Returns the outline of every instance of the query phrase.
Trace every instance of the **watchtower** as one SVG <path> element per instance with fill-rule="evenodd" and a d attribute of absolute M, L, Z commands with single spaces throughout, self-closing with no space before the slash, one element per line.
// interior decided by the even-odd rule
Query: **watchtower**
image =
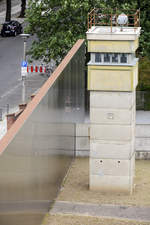
<path fill-rule="evenodd" d="M 90 92 L 90 121 L 91 125 L 90 132 L 90 189 L 105 191 L 125 192 L 132 193 L 133 187 L 133 182 L 135 166 L 135 154 L 134 150 L 135 136 L 135 105 L 135 92 L 138 81 L 138 60 L 135 54 L 139 44 L 140 27 L 139 22 L 139 10 L 132 14 L 128 15 L 123 13 L 119 14 L 104 14 L 100 9 L 93 9 L 88 16 L 88 29 L 87 33 L 88 47 L 88 52 L 90 52 L 90 60 L 88 64 L 88 89 Z"/>

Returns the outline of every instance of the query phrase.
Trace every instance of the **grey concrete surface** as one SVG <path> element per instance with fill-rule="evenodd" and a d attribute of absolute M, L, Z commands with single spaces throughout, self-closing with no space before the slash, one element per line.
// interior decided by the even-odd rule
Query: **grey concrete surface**
<path fill-rule="evenodd" d="M 6 0 L 1 0 L 0 3 L 0 12 L 7 10 L 6 9 Z M 17 5 L 20 6 L 21 5 L 21 1 L 19 0 L 13 0 L 11 1 L 12 7 L 12 8 Z"/>
<path fill-rule="evenodd" d="M 140 110 L 136 111 L 136 124 L 150 124 L 150 111 L 147 111 Z"/>
<path fill-rule="evenodd" d="M 0 201 L 0 215 L 6 213 L 15 213 L 22 212 L 20 213 L 27 212 L 25 213 L 33 212 L 31 213 L 35 212 L 37 213 L 42 212 L 47 213 L 48 211 L 47 209 L 51 207 L 52 201 L 46 200 L 40 200 L 34 201 L 30 200 L 32 201 L 8 201 L 10 202 L 4 201 L 6 202 Z"/>
<path fill-rule="evenodd" d="M 56 201 L 53 207 L 50 211 L 50 214 L 65 214 L 78 215 L 91 216 L 112 218 L 116 218 L 129 219 L 141 221 L 150 221 L 150 207 L 136 207 L 128 206 L 108 205 L 93 204 L 87 203 L 72 202 L 62 201 Z"/>

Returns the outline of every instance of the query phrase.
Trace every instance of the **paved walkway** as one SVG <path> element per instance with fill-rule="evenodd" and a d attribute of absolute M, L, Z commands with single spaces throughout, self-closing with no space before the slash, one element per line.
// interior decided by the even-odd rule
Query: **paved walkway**
<path fill-rule="evenodd" d="M 7 124 L 6 117 L 3 117 L 5 118 L 1 121 L 0 122 L 0 139 L 6 134 L 7 130 Z M 12 9 L 12 18 L 15 19 L 17 19 L 13 17 L 13 15 L 15 16 L 19 11 L 20 13 L 20 5 L 15 5 L 17 6 L 13 6 Z M 3 12 L 0 12 L 0 30 L 1 28 L 1 24 L 5 22 L 5 16 L 6 12 L 5 11 L 1 11 Z M 21 23 L 21 20 L 20 21 Z"/>
<path fill-rule="evenodd" d="M 94 204 L 86 203 L 73 202 L 61 201 L 56 201 L 53 207 L 50 211 L 50 215 L 65 214 L 75 215 L 84 216 L 105 217 L 109 218 L 126 219 L 149 222 L 150 220 L 150 207 L 137 207 L 127 206 L 107 205 Z"/>
<path fill-rule="evenodd" d="M 7 123 L 5 115 L 4 118 L 1 122 L 0 120 L 0 139 L 6 134 L 7 130 Z M 12 19 L 14 19 L 20 21 L 21 23 L 25 20 L 21 18 L 16 18 L 16 17 L 15 15 L 20 12 L 20 3 L 19 5 L 13 6 L 11 10 L 12 15 Z M 2 11 L 1 13 L 0 11 L 0 28 L 1 30 L 1 26 L 5 21 L 5 17 L 6 11 Z M 12 111 L 12 112 L 16 112 L 17 110 L 15 109 L 13 110 Z M 18 110 L 18 107 L 17 108 Z"/>

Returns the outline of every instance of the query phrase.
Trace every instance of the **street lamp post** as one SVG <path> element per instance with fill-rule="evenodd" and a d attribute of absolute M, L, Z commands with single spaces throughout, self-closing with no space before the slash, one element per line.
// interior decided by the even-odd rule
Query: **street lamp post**
<path fill-rule="evenodd" d="M 26 55 L 26 46 L 27 40 L 30 36 L 30 34 L 21 34 L 19 35 L 23 38 L 24 42 L 23 58 L 23 63 L 25 67 L 22 68 L 24 69 L 26 69 L 21 71 L 22 83 L 22 102 L 24 105 L 25 101 L 25 93 L 26 91 L 25 82 L 27 71 Z"/>

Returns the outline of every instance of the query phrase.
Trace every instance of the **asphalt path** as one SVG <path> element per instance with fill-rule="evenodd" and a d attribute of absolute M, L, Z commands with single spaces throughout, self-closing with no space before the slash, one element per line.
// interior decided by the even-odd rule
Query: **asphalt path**
<path fill-rule="evenodd" d="M 1 38 L 0 41 L 0 97 L 1 99 L 4 95 L 18 84 L 18 81 L 20 77 L 20 68 L 23 52 L 23 40 L 18 36 L 16 37 L 11 37 Z"/>
<path fill-rule="evenodd" d="M 21 63 L 23 59 L 23 39 L 19 36 L 15 37 L 6 37 L 4 38 L 0 37 L 0 109 L 3 109 L 3 113 L 5 111 L 7 103 L 10 107 L 11 108 L 15 108 L 18 104 L 22 103 L 22 91 L 21 70 Z M 38 88 L 40 88 L 47 78 L 46 76 L 40 76 L 42 75 L 35 73 L 37 74 L 30 74 L 26 81 L 26 101 L 28 101 L 29 96 L 35 92 Z M 31 47 L 32 37 L 28 40 L 27 44 L 27 48 Z"/>

